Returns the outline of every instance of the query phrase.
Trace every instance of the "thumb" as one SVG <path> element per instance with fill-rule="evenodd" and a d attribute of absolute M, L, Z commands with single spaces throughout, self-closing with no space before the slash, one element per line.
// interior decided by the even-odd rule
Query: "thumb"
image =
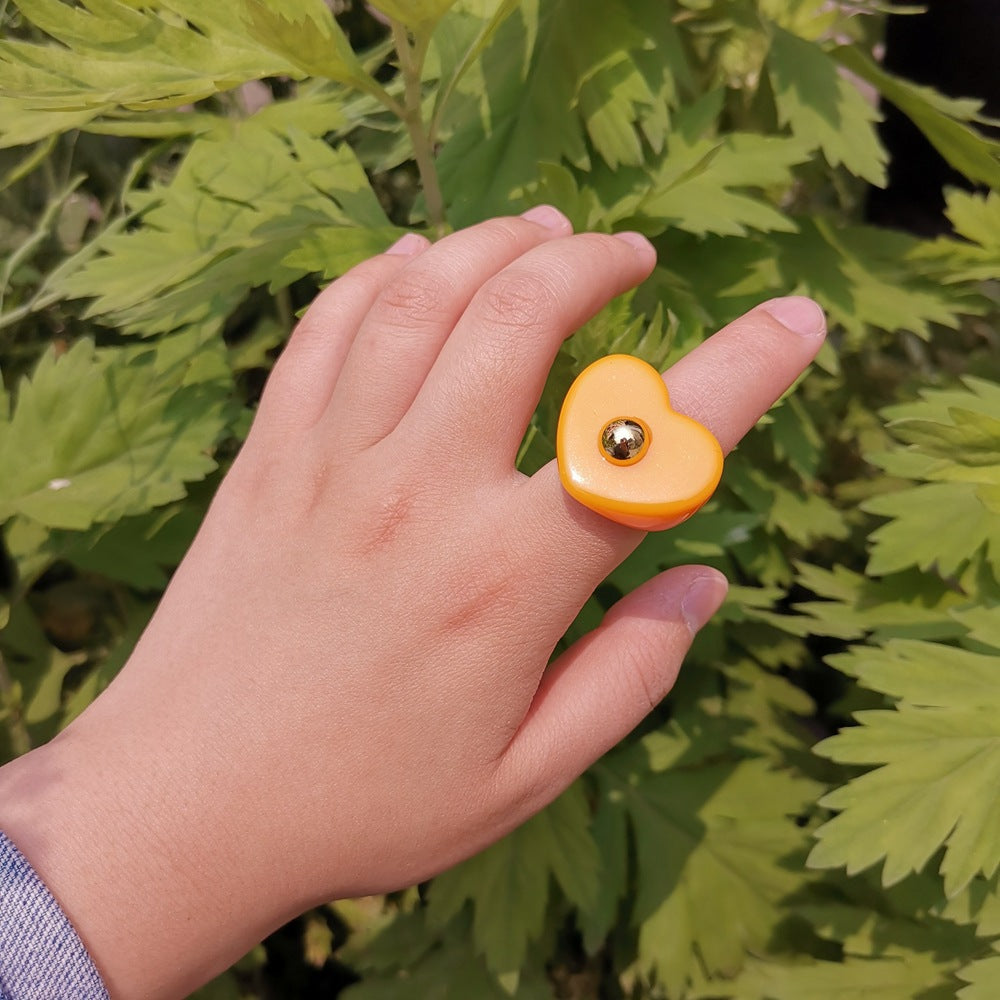
<path fill-rule="evenodd" d="M 533 809 L 540 808 L 564 789 L 587 767 L 634 729 L 671 689 L 694 636 L 724 601 L 728 586 L 724 575 L 705 566 L 682 566 L 660 574 L 620 600 L 607 613 L 600 626 L 572 646 L 553 663 L 544 676 L 525 719 L 505 753 L 505 780 L 513 797 Z"/>

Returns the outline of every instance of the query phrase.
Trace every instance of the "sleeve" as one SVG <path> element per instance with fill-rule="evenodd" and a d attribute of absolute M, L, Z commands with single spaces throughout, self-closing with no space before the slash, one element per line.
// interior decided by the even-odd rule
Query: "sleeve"
<path fill-rule="evenodd" d="M 111 1000 L 87 951 L 55 899 L 17 848 L 4 833 L 0 832 L 0 1000 Z"/>

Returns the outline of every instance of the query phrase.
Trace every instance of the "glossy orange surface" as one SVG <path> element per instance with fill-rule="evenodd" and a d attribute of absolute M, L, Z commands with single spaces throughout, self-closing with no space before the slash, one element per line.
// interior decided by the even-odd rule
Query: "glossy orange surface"
<path fill-rule="evenodd" d="M 645 362 L 627 355 L 610 355 L 588 366 L 572 384 L 562 407 L 557 432 L 557 454 L 561 480 L 566 491 L 581 504 L 618 523 L 644 530 L 661 530 L 680 523 L 702 506 L 714 492 L 722 473 L 723 455 L 718 441 L 703 425 L 671 408 L 669 393 L 658 371 Z M 628 417 L 648 429 L 648 439 L 639 458 L 629 462 L 616 461 L 605 452 L 600 438 L 609 421 Z"/>

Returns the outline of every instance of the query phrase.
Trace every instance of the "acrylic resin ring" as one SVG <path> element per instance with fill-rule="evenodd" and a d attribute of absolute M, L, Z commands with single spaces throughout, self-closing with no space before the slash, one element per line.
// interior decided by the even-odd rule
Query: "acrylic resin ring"
<path fill-rule="evenodd" d="M 659 372 L 644 361 L 625 355 L 610 355 L 588 366 L 572 384 L 561 409 L 557 434 L 557 456 L 561 482 L 568 493 L 580 503 L 615 522 L 643 530 L 663 530 L 684 521 L 709 499 L 720 480 L 724 456 L 717 440 L 702 424 L 672 409 L 667 389 Z"/>

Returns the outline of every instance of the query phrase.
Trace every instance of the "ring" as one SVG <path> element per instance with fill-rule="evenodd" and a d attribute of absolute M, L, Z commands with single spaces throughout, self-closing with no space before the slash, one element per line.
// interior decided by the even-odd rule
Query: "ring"
<path fill-rule="evenodd" d="M 575 380 L 568 391 L 559 416 L 556 447 L 560 479 L 567 494 L 586 507 L 615 522 L 642 530 L 663 530 L 686 520 L 710 498 L 722 477 L 723 451 L 713 434 L 700 423 L 672 408 L 667 388 L 658 370 L 640 359 L 626 355 L 610 355 L 589 365 Z"/>

